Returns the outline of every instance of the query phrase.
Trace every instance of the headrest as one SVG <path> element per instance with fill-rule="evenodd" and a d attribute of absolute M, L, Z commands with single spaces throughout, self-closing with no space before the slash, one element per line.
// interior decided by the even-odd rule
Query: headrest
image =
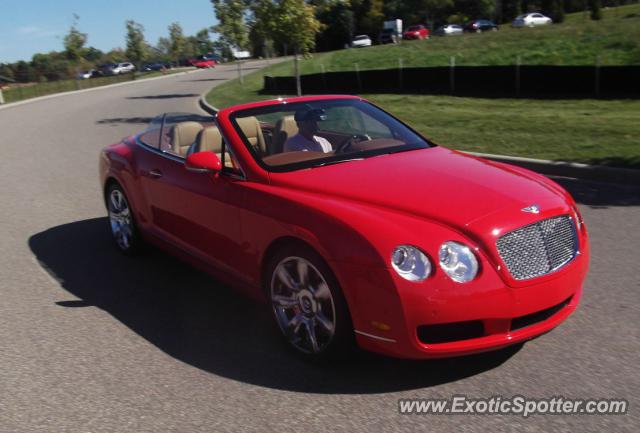
<path fill-rule="evenodd" d="M 200 123 L 192 121 L 186 121 L 175 124 L 172 129 L 172 133 L 171 135 L 173 151 L 178 154 L 182 154 L 182 148 L 187 148 L 196 141 L 196 135 L 204 128 Z"/>
<path fill-rule="evenodd" d="M 222 138 L 220 133 L 217 127 L 212 126 L 203 129 L 198 133 L 196 138 L 197 148 L 197 152 L 204 151 L 211 151 L 215 153 L 221 153 L 222 149 Z"/>

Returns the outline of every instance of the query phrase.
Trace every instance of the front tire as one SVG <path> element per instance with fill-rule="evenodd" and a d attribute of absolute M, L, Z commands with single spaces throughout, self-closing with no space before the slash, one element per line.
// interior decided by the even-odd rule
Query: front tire
<path fill-rule="evenodd" d="M 140 250 L 142 242 L 134 220 L 133 211 L 125 194 L 121 186 L 114 182 L 107 190 L 106 201 L 110 226 L 114 241 L 118 249 L 123 253 L 129 255 L 136 253 Z"/>
<path fill-rule="evenodd" d="M 279 330 L 291 348 L 302 357 L 313 360 L 319 360 L 343 358 L 350 353 L 354 346 L 353 328 L 348 308 L 342 292 L 334 275 L 321 257 L 311 249 L 300 245 L 288 245 L 270 259 L 266 275 L 269 303 Z"/>

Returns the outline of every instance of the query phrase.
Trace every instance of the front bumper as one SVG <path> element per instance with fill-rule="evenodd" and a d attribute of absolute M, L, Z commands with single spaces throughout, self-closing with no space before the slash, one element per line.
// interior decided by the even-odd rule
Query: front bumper
<path fill-rule="evenodd" d="M 565 320 L 576 310 L 582 295 L 582 285 L 588 268 L 589 254 L 588 245 L 585 241 L 580 253 L 572 262 L 553 274 L 531 280 L 531 284 L 514 287 L 508 286 L 496 272 L 485 268 L 473 282 L 462 284 L 453 283 L 438 268 L 425 284 L 411 283 L 396 276 L 392 271 L 382 270 L 362 272 L 352 268 L 348 271 L 353 277 L 348 284 L 347 296 L 352 313 L 357 342 L 363 349 L 401 358 L 422 359 L 453 357 L 494 350 L 532 339 L 553 329 Z"/>

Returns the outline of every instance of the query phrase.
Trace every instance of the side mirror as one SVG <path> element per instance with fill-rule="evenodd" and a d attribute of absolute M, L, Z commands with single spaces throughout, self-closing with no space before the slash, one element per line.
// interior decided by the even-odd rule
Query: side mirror
<path fill-rule="evenodd" d="M 216 173 L 222 170 L 222 165 L 220 160 L 216 154 L 210 151 L 202 151 L 200 152 L 193 153 L 186 158 L 185 163 L 185 168 L 190 171 L 205 173 Z"/>

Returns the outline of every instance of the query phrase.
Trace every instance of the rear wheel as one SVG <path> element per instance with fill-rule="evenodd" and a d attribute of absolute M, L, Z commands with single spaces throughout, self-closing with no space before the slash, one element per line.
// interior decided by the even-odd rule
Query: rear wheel
<path fill-rule="evenodd" d="M 286 247 L 271 258 L 267 272 L 270 304 L 277 325 L 288 344 L 299 354 L 306 358 L 315 359 L 338 358 L 347 355 L 353 347 L 353 330 L 347 304 L 332 272 L 318 254 L 308 248 L 296 245 Z"/>
<path fill-rule="evenodd" d="M 133 213 L 128 200 L 122 188 L 119 184 L 115 183 L 108 188 L 106 199 L 110 226 L 114 241 L 119 250 L 126 254 L 132 254 L 138 251 L 141 245 L 141 240 L 134 221 Z"/>

